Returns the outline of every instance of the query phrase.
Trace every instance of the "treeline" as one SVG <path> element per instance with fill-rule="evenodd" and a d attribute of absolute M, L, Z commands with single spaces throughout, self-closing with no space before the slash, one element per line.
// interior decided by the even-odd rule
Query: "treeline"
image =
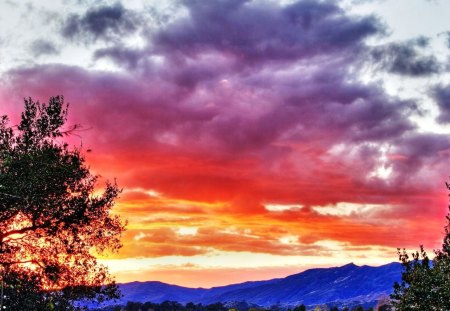
<path fill-rule="evenodd" d="M 126 305 L 117 305 L 96 309 L 92 309 L 92 311 L 305 311 L 309 310 L 318 311 L 375 311 L 374 307 L 365 308 L 362 306 L 357 306 L 352 308 L 346 307 L 340 308 L 336 306 L 329 307 L 327 306 L 317 306 L 313 308 L 309 307 L 309 308 L 302 304 L 293 308 L 288 308 L 275 305 L 269 308 L 264 308 L 249 306 L 244 302 L 236 305 L 229 306 L 222 303 L 217 303 L 206 305 L 200 304 L 202 303 L 196 304 L 190 302 L 184 305 L 174 301 L 165 301 L 161 303 L 157 303 L 147 302 L 143 303 L 139 302 L 133 302 L 129 301 Z M 381 307 L 377 307 L 376 310 L 381 311 L 388 311 L 389 309 Z"/>
<path fill-rule="evenodd" d="M 143 303 L 139 302 L 133 302 L 129 301 L 126 305 L 116 305 L 102 308 L 98 309 L 92 309 L 92 311 L 149 311 L 147 310 L 154 311 L 229 311 L 229 308 L 225 307 L 225 305 L 221 303 L 217 303 L 206 305 L 199 304 L 195 304 L 191 302 L 184 305 L 178 302 L 172 301 L 165 301 L 161 303 L 157 303 L 147 302 Z"/>

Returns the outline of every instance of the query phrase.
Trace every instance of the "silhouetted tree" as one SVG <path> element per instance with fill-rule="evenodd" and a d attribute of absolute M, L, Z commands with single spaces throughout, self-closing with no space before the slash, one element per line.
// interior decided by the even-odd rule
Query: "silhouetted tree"
<path fill-rule="evenodd" d="M 422 245 L 419 251 L 415 252 L 410 257 L 405 250 L 398 250 L 399 258 L 404 267 L 401 283 L 394 283 L 394 291 L 391 297 L 393 305 L 397 311 L 422 310 L 450 310 L 450 230 L 450 214 L 447 214 L 447 225 L 445 229 L 445 236 L 443 241 L 442 250 L 435 250 L 435 258 L 430 260 Z M 447 189 L 450 190 L 450 185 L 446 183 Z"/>
<path fill-rule="evenodd" d="M 294 311 L 306 311 L 306 306 L 304 304 L 300 304 L 302 305 L 297 306 L 292 310 Z"/>
<path fill-rule="evenodd" d="M 219 303 L 210 304 L 206 306 L 206 311 L 228 311 L 228 307 L 227 309 L 221 302 L 217 302 Z"/>
<path fill-rule="evenodd" d="M 72 310 L 81 309 L 73 305 L 74 300 L 83 299 L 101 301 L 105 299 L 117 297 L 118 292 L 106 268 L 98 263 L 92 252 L 115 251 L 120 247 L 119 238 L 125 226 L 117 216 L 113 216 L 110 212 L 120 191 L 115 184 L 107 184 L 102 194 L 94 195 L 97 177 L 91 173 L 80 150 L 70 148 L 67 144 L 60 141 L 67 132 L 63 127 L 67 118 L 67 108 L 61 96 L 51 97 L 48 104 L 42 104 L 31 99 L 25 100 L 25 108 L 18 126 L 10 126 L 8 116 L 0 117 L 0 273 L 7 298 L 2 305 L 14 306 L 14 310 Z M 34 301 L 33 308 L 28 307 L 29 301 Z"/>
<path fill-rule="evenodd" d="M 134 302 L 128 301 L 125 307 L 126 311 L 142 311 L 142 308 L 143 304 L 139 302 Z"/>

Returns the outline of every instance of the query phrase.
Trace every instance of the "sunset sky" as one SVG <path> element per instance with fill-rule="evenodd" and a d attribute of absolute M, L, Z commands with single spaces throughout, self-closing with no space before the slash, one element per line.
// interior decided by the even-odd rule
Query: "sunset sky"
<path fill-rule="evenodd" d="M 74 146 L 93 151 L 85 154 L 92 171 L 102 176 L 101 182 L 116 179 L 123 192 L 113 211 L 129 221 L 120 253 L 101 257 L 119 282 L 155 280 L 192 287 L 205 287 L 285 276 L 313 267 L 339 266 L 348 263 L 379 265 L 397 260 L 396 247 L 415 249 L 422 243 L 429 251 L 440 246 L 448 203 L 445 183 L 450 175 L 450 0 L 308 0 L 252 1 L 238 0 L 102 1 L 86 0 L 34 1 L 4 0 L 0 2 L 0 115 L 7 114 L 16 122 L 26 96 L 46 102 L 50 96 L 62 94 L 70 105 L 68 125 L 81 124 L 83 128 L 69 139 Z"/>

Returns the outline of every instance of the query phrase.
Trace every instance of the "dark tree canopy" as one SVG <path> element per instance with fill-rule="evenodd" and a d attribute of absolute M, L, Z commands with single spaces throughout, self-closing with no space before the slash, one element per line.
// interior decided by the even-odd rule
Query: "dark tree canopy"
<path fill-rule="evenodd" d="M 294 311 L 306 311 L 306 306 L 304 304 L 300 304 L 302 305 L 297 306 L 292 310 Z"/>
<path fill-rule="evenodd" d="M 60 141 L 68 132 L 63 129 L 67 116 L 67 108 L 62 96 L 50 97 L 48 104 L 36 102 L 31 99 L 25 100 L 25 108 L 18 126 L 10 126 L 8 116 L 0 117 L 0 270 L 7 299 L 2 303 L 11 305 L 16 304 L 13 310 L 28 310 L 26 303 L 34 302 L 32 310 L 69 310 L 73 307 L 73 301 L 81 299 L 99 300 L 116 297 L 117 289 L 106 268 L 98 263 L 92 252 L 117 251 L 120 247 L 120 236 L 125 227 L 119 217 L 111 214 L 111 209 L 120 191 L 115 184 L 107 184 L 102 194 L 95 196 L 97 176 L 92 175 L 80 150 L 71 147 Z"/>
<path fill-rule="evenodd" d="M 394 291 L 391 297 L 393 305 L 397 311 L 428 310 L 433 311 L 450 310 L 450 211 L 447 217 L 447 223 L 443 242 L 442 249 L 436 250 L 434 259 L 430 259 L 422 246 L 419 251 L 410 255 L 404 250 L 398 250 L 399 258 L 404 267 L 401 283 L 394 284 Z M 450 185 L 446 183 L 447 189 L 450 190 Z"/>

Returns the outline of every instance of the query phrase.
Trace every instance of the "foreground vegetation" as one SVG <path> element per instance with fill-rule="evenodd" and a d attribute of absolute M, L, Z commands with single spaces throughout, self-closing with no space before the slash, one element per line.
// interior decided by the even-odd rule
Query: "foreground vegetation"
<path fill-rule="evenodd" d="M 10 310 L 57 311 L 82 310 L 75 303 L 80 300 L 97 301 L 119 297 L 119 293 L 106 267 L 97 262 L 94 252 L 115 251 L 121 247 L 119 239 L 125 227 L 119 217 L 111 214 L 111 210 L 120 191 L 116 184 L 107 184 L 103 191 L 97 186 L 97 177 L 91 173 L 80 150 L 69 146 L 61 139 L 77 129 L 74 127 L 64 127 L 67 119 L 67 107 L 62 96 L 50 97 L 47 104 L 27 99 L 18 125 L 10 124 L 10 119 L 6 116 L 0 116 L 0 282 L 1 288 L 0 309 Z"/>
<path fill-rule="evenodd" d="M 450 205 L 449 212 L 446 217 L 447 221 L 445 228 L 445 233 L 441 249 L 435 250 L 435 257 L 431 260 L 421 245 L 420 250 L 410 255 L 404 250 L 398 250 L 399 258 L 404 267 L 401 283 L 394 283 L 394 291 L 391 297 L 392 303 L 396 311 L 407 311 L 416 310 L 439 311 L 450 310 Z M 446 183 L 446 187 L 450 192 L 450 184 Z"/>

